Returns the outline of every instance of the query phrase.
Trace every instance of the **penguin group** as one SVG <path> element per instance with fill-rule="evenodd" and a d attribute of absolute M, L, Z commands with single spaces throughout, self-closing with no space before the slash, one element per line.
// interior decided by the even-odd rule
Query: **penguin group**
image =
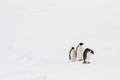
<path fill-rule="evenodd" d="M 77 47 L 76 48 L 74 47 L 71 48 L 69 52 L 69 58 L 70 62 L 81 61 L 83 61 L 83 64 L 90 64 L 90 59 L 92 53 L 94 56 L 94 51 L 92 49 L 88 48 L 87 47 L 84 51 L 83 48 L 84 43 L 79 43 Z"/>

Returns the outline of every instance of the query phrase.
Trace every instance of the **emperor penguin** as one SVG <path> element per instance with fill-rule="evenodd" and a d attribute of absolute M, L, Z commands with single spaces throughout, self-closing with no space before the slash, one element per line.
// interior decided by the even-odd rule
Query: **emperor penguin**
<path fill-rule="evenodd" d="M 79 43 L 77 47 L 76 46 L 77 57 L 77 61 L 82 61 L 83 59 L 83 47 L 84 43 Z"/>
<path fill-rule="evenodd" d="M 89 64 L 90 62 L 91 53 L 92 54 L 94 54 L 94 51 L 88 48 L 86 48 L 83 53 L 83 58 L 84 62 L 83 63 Z"/>
<path fill-rule="evenodd" d="M 70 50 L 69 55 L 69 59 L 71 62 L 75 62 L 76 60 L 76 51 L 74 47 L 73 46 Z"/>

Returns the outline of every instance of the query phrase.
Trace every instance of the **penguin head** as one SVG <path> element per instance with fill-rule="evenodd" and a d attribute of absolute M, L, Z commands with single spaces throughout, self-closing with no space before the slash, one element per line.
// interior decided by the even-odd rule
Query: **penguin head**
<path fill-rule="evenodd" d="M 84 43 L 79 43 L 80 46 L 84 45 Z"/>
<path fill-rule="evenodd" d="M 94 51 L 93 50 L 89 51 L 94 55 Z"/>
<path fill-rule="evenodd" d="M 74 47 L 71 48 L 74 49 Z"/>

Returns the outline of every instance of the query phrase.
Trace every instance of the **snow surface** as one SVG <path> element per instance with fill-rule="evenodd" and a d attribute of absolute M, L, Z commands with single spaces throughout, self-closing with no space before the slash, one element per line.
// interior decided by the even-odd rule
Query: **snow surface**
<path fill-rule="evenodd" d="M 119 48 L 120 40 L 120 9 L 119 0 L 0 0 L 0 80 L 120 80 L 119 73 L 120 75 L 120 46 Z M 76 47 L 80 41 L 85 43 L 84 48 L 89 47 L 95 51 L 95 55 L 93 55 L 91 60 L 91 64 L 82 64 L 81 62 L 69 63 L 68 58 L 69 51 L 72 46 Z"/>

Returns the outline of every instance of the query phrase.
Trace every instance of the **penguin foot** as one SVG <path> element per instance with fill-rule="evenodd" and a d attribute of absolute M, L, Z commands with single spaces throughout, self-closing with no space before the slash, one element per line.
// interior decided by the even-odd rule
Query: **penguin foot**
<path fill-rule="evenodd" d="M 87 62 L 87 64 L 90 64 L 90 62 Z"/>
<path fill-rule="evenodd" d="M 85 62 L 83 62 L 83 64 L 88 64 Z"/>

